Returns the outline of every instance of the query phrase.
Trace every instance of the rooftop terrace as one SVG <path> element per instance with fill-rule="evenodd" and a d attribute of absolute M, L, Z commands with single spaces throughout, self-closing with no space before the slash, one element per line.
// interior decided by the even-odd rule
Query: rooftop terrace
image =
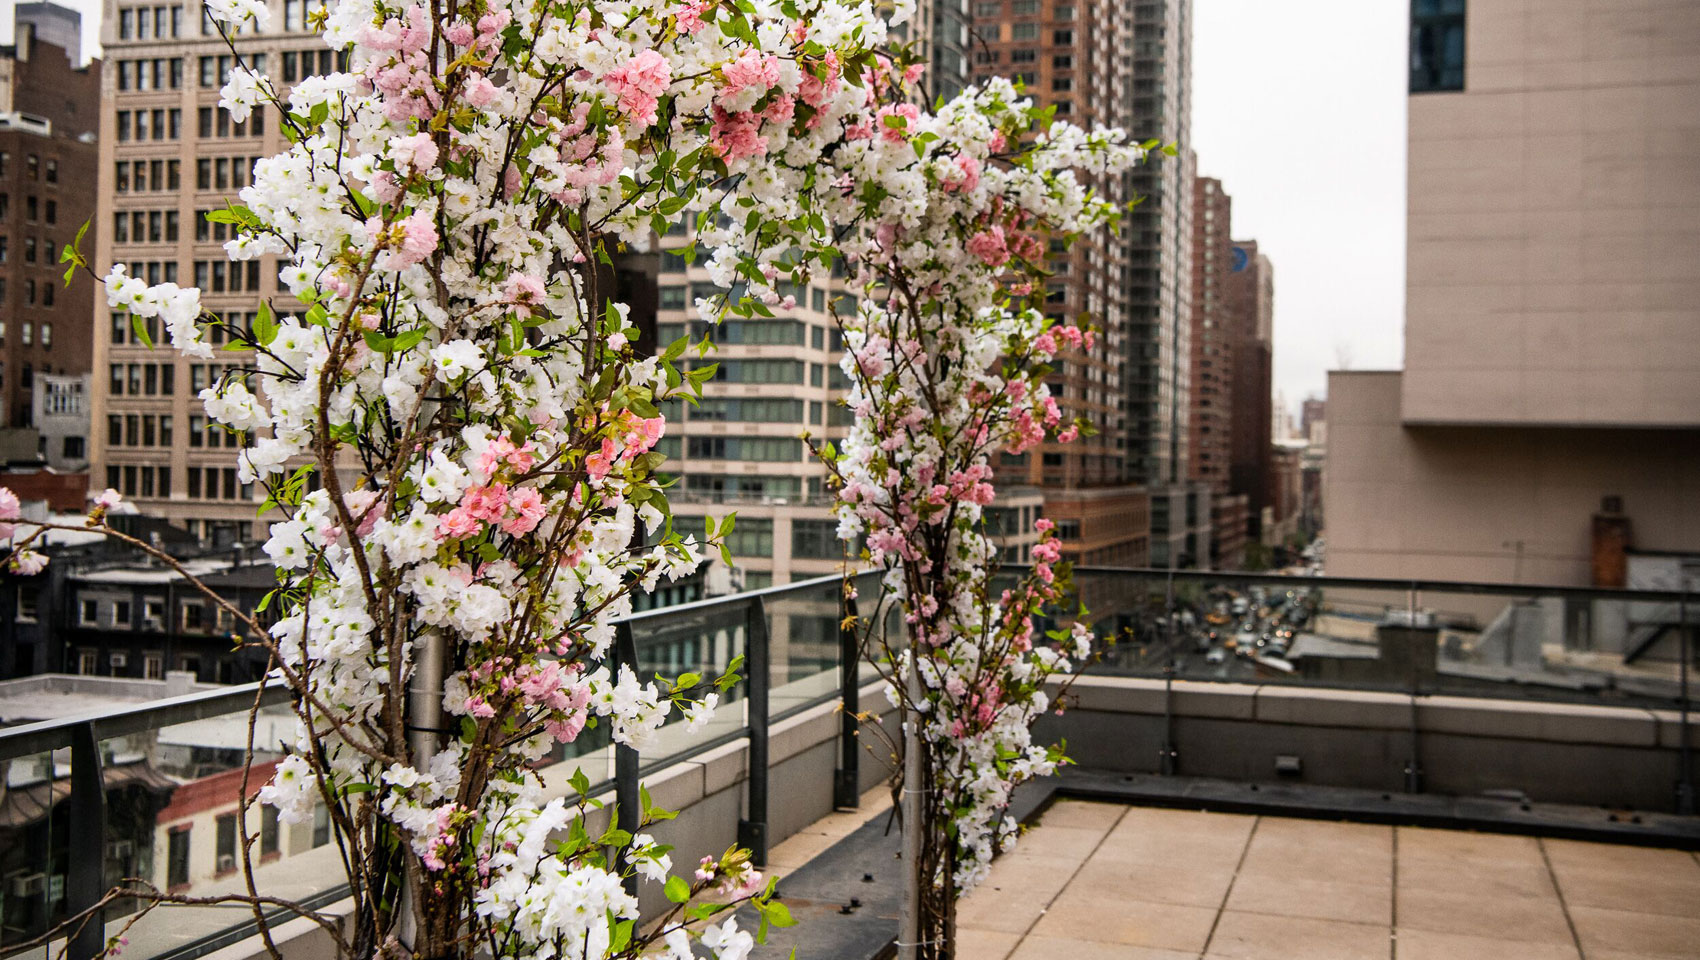
<path fill-rule="evenodd" d="M 1473 832 L 1147 808 L 1064 799 L 1056 803 L 961 907 L 962 956 L 982 960 L 1365 960 L 1667 960 L 1700 957 L 1700 859 L 1693 852 Z"/>

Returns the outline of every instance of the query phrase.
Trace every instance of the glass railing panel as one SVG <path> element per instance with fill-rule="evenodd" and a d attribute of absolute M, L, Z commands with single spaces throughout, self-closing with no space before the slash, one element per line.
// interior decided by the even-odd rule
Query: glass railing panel
<path fill-rule="evenodd" d="M 767 617 L 770 669 L 769 716 L 776 716 L 836 694 L 840 689 L 840 625 L 842 617 L 842 581 L 833 579 L 822 583 L 806 585 L 768 595 L 763 601 Z"/>
<path fill-rule="evenodd" d="M 335 897 L 345 875 L 323 808 L 308 823 L 282 823 L 273 808 L 253 800 L 294 738 L 294 719 L 287 705 L 265 707 L 255 715 L 253 766 L 243 770 L 250 726 L 248 710 L 237 711 L 102 741 L 107 808 L 105 871 L 109 886 L 133 878 L 168 893 L 201 898 L 245 894 L 244 845 L 257 887 L 266 895 L 298 902 Z M 241 903 L 161 908 L 132 924 L 136 901 L 119 901 L 106 914 L 108 936 L 126 935 L 125 956 L 150 957 L 209 942 L 252 921 L 251 908 Z"/>
<path fill-rule="evenodd" d="M 39 936 L 64 919 L 68 830 L 67 816 L 70 786 L 69 750 L 26 755 L 1 764 L 5 788 L 0 807 L 0 894 L 0 952 Z"/>
<path fill-rule="evenodd" d="M 1504 594 L 1421 591 L 1419 605 L 1436 637 L 1433 688 L 1438 693 L 1497 696 L 1673 709 L 1681 699 L 1681 639 L 1684 613 L 1691 630 L 1700 618 L 1700 611 L 1681 601 L 1636 601 L 1557 591 Z"/>

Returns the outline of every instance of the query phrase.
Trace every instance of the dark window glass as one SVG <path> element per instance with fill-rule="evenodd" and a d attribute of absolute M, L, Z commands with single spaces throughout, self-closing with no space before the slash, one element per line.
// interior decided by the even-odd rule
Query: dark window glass
<path fill-rule="evenodd" d="M 1409 91 L 1413 93 L 1463 90 L 1465 62 L 1465 0 L 1413 0 L 1411 10 Z"/>

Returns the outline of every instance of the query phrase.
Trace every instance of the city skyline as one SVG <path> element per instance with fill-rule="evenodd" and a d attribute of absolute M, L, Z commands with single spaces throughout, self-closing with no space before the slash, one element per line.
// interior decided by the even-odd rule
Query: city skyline
<path fill-rule="evenodd" d="M 1255 238 L 1281 268 L 1283 287 L 1276 318 L 1274 384 L 1295 416 L 1305 397 L 1323 394 L 1329 369 L 1392 369 L 1403 363 L 1405 81 L 1403 63 L 1407 11 L 1405 4 L 1358 4 L 1345 0 L 1301 0 L 1296 4 L 1266 5 L 1246 0 L 1194 0 L 1192 139 L 1200 175 L 1220 179 L 1236 200 L 1236 234 Z M 99 55 L 100 0 L 60 0 L 84 15 L 84 57 Z M 13 0 L 0 0 L 0 30 L 10 31 Z M 1351 124 L 1329 122 L 1340 115 L 1354 118 Z"/>

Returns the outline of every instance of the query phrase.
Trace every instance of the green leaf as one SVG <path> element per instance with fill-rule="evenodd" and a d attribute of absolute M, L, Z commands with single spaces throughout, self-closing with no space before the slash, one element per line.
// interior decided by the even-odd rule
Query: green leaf
<path fill-rule="evenodd" d="M 679 876 L 669 876 L 664 889 L 665 894 L 670 901 L 677 904 L 684 904 L 690 898 L 690 891 L 689 884 Z"/>
<path fill-rule="evenodd" d="M 152 349 L 153 345 L 152 341 L 147 332 L 143 318 L 135 314 L 131 314 L 131 320 L 132 330 L 136 339 L 140 341 L 147 349 Z"/>
<path fill-rule="evenodd" d="M 262 345 L 269 344 L 276 334 L 278 325 L 275 320 L 275 316 L 268 301 L 261 300 L 254 324 L 254 337 L 256 342 Z"/>

